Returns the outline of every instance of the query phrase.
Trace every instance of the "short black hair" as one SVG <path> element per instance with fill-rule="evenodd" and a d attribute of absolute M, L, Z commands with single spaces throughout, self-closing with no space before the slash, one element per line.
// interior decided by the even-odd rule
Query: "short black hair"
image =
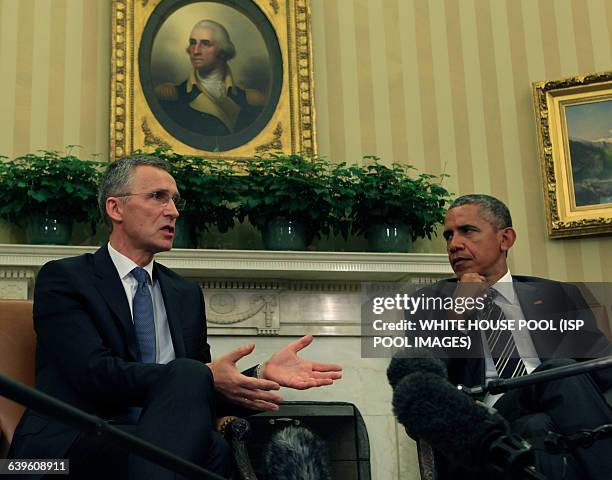
<path fill-rule="evenodd" d="M 471 194 L 458 197 L 449 207 L 449 211 L 454 208 L 465 205 L 479 205 L 488 222 L 499 230 L 510 227 L 512 227 L 512 220 L 510 212 L 507 206 L 500 200 L 492 196 L 484 194 Z"/>

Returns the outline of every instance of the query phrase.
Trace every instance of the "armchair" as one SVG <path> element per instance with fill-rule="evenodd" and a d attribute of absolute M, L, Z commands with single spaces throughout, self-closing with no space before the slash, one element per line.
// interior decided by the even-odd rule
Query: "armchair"
<path fill-rule="evenodd" d="M 36 337 L 32 322 L 33 304 L 31 300 L 0 300 L 0 373 L 31 387 L 35 386 L 35 359 Z M 233 450 L 237 473 L 237 480 L 256 480 L 244 443 L 245 438 L 249 431 L 248 422 L 242 418 L 227 416 L 217 418 L 217 430 L 226 437 Z M 15 429 L 26 408 L 0 395 L 0 458 L 6 458 Z"/>

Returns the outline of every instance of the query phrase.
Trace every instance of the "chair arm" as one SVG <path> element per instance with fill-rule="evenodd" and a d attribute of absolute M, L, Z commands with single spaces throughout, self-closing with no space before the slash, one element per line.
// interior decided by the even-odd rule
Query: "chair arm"
<path fill-rule="evenodd" d="M 246 419 L 233 416 L 226 416 L 217 419 L 216 429 L 226 440 L 229 444 L 232 450 L 238 480 L 258 480 L 252 467 L 246 443 L 246 441 L 251 431 L 250 423 Z"/>

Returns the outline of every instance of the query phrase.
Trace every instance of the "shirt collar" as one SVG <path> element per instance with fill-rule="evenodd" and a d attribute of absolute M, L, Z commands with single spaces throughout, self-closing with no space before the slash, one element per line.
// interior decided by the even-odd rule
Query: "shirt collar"
<path fill-rule="evenodd" d="M 192 69 L 186 81 L 186 92 L 189 93 L 191 92 L 194 86 L 198 86 L 200 77 L 196 70 Z M 226 89 L 234 86 L 233 76 L 231 71 L 228 65 L 226 65 L 222 76 L 222 80 L 225 85 Z"/>
<path fill-rule="evenodd" d="M 512 276 L 509 268 L 506 273 L 494 284 L 492 286 L 503 299 L 507 302 L 511 304 L 516 304 L 516 294 L 514 288 Z"/>
<path fill-rule="evenodd" d="M 116 268 L 119 275 L 122 280 L 129 275 L 134 268 L 139 266 L 132 260 L 126 256 L 114 249 L 108 241 L 108 250 L 112 261 Z M 150 263 L 143 267 L 148 273 L 151 280 L 153 279 L 153 267 L 154 259 Z"/>

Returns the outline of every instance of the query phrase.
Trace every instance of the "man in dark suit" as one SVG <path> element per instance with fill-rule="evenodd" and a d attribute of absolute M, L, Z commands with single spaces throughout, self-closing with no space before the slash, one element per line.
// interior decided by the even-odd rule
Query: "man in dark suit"
<path fill-rule="evenodd" d="M 457 278 L 438 283 L 426 294 L 433 297 L 484 298 L 485 294 L 494 298 L 488 313 L 497 312 L 496 319 L 523 319 L 550 320 L 558 327 L 561 318 L 582 318 L 586 324 L 577 332 L 565 332 L 550 329 L 513 331 L 506 339 L 499 334 L 495 337 L 486 332 L 470 332 L 472 349 L 468 355 L 455 355 L 447 360 L 449 379 L 452 383 L 474 386 L 496 378 L 516 376 L 571 363 L 567 356 L 586 358 L 612 354 L 609 342 L 597 328 L 593 315 L 576 287 L 540 278 L 510 275 L 507 263 L 507 256 L 516 239 L 509 210 L 500 200 L 487 195 L 466 195 L 455 200 L 445 217 L 444 232 L 449 260 Z M 549 429 L 564 434 L 572 434 L 583 428 L 592 428 L 612 422 L 612 411 L 601 394 L 612 387 L 612 371 L 608 369 L 588 375 L 580 375 L 511 391 L 502 396 L 489 396 L 482 401 L 492 405 L 509 421 L 514 432 L 530 438 L 542 437 Z M 550 478 L 605 480 L 609 478 L 612 471 L 612 439 L 595 443 L 590 449 L 578 449 L 573 456 L 552 456 L 539 451 L 536 455 L 536 467 Z M 468 479 L 487 478 L 485 474 L 464 470 L 441 456 L 437 456 L 441 479 Z"/>
<path fill-rule="evenodd" d="M 237 370 L 235 362 L 253 351 L 253 344 L 243 346 L 213 361 L 207 341 L 204 303 L 200 287 L 154 261 L 155 253 L 171 249 L 178 212 L 184 204 L 166 163 L 154 157 L 134 156 L 110 164 L 101 182 L 99 197 L 100 211 L 111 228 L 109 242 L 95 253 L 49 262 L 39 271 L 34 296 L 34 323 L 37 334 L 36 385 L 38 389 L 104 419 L 141 438 L 222 475 L 227 475 L 229 449 L 223 439 L 213 431 L 216 410 L 230 406 L 251 410 L 275 411 L 282 399 L 275 391 L 281 386 L 302 389 L 330 384 L 341 377 L 340 366 L 309 361 L 296 355 L 313 340 L 307 335 L 271 356 L 268 361 L 243 373 Z M 14 458 L 69 458 L 73 478 L 175 478 L 173 473 L 136 456 L 129 456 L 114 445 L 28 409 L 16 430 L 10 454 Z"/>

